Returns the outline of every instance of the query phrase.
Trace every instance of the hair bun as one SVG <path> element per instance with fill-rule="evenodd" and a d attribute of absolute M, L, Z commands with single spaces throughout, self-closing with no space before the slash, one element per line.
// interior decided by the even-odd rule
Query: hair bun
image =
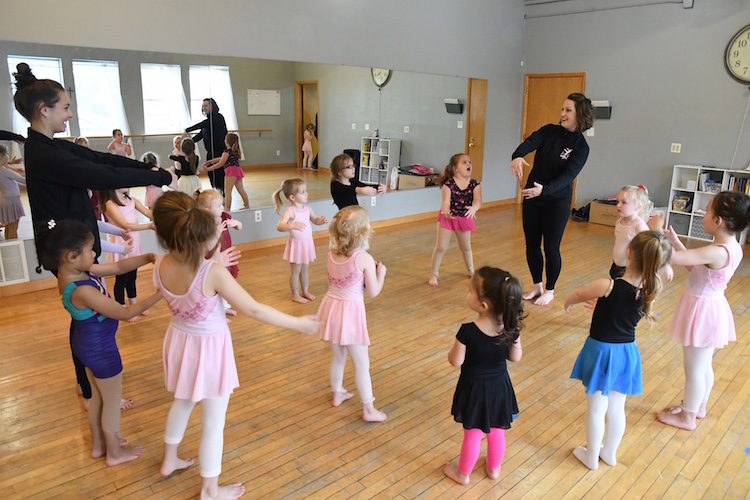
<path fill-rule="evenodd" d="M 19 88 L 32 84 L 38 80 L 33 74 L 28 64 L 23 62 L 16 65 L 17 72 L 12 74 L 16 80 L 16 87 Z"/>

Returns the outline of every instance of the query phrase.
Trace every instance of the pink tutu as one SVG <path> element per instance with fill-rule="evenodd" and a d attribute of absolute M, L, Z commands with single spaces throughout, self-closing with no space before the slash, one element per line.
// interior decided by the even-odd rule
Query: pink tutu
<path fill-rule="evenodd" d="M 233 177 L 237 179 L 241 179 L 244 178 L 244 172 L 241 166 L 228 166 L 224 168 L 225 177 Z"/>
<path fill-rule="evenodd" d="M 150 185 L 146 187 L 145 204 L 148 208 L 153 208 L 155 201 L 164 193 L 161 186 Z"/>
<path fill-rule="evenodd" d="M 317 318 L 323 325 L 319 332 L 319 337 L 323 340 L 342 345 L 370 345 L 369 333 L 367 328 L 366 313 L 364 302 L 335 298 L 328 294 L 322 299 Z"/>
<path fill-rule="evenodd" d="M 723 348 L 731 341 L 736 341 L 735 325 L 731 309 L 724 295 L 708 297 L 701 297 L 689 294 L 684 292 L 679 300 L 675 309 L 669 331 L 671 338 L 685 346 Z"/>
<path fill-rule="evenodd" d="M 290 237 L 287 242 L 283 255 L 283 259 L 291 263 L 300 264 L 308 264 L 316 259 L 315 245 L 313 239 L 301 239 Z"/>
<path fill-rule="evenodd" d="M 442 213 L 439 213 L 437 219 L 440 224 L 440 226 L 451 231 L 468 232 L 466 231 L 475 232 L 475 226 L 474 219 L 467 217 L 455 217 L 451 219 L 445 218 Z"/>

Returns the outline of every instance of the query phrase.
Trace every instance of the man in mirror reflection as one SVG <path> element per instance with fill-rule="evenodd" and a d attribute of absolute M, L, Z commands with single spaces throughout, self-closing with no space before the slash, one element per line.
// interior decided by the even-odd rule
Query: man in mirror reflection
<path fill-rule="evenodd" d="M 201 110 L 206 119 L 198 123 L 186 128 L 185 137 L 190 131 L 201 130 L 198 134 L 191 137 L 195 143 L 202 140 L 206 151 L 206 159 L 210 160 L 221 156 L 225 148 L 224 142 L 227 134 L 227 127 L 223 115 L 219 113 L 219 106 L 213 98 L 206 98 L 203 101 Z M 225 176 L 223 167 L 208 172 L 209 180 L 212 187 L 224 195 L 224 180 Z"/>

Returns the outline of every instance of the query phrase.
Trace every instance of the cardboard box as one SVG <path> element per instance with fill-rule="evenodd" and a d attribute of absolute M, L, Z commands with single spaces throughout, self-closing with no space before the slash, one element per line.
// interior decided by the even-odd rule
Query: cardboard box
<path fill-rule="evenodd" d="M 619 217 L 617 210 L 616 205 L 611 205 L 595 200 L 591 202 L 589 218 L 589 222 L 610 226 L 614 226 Z"/>
<path fill-rule="evenodd" d="M 420 176 L 404 174 L 399 174 L 398 186 L 398 190 L 407 190 L 412 189 L 423 188 L 429 186 L 434 185 L 434 176 Z"/>

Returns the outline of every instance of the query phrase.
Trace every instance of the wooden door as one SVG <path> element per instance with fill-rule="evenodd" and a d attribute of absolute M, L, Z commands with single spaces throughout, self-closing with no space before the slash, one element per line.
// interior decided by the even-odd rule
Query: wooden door
<path fill-rule="evenodd" d="M 472 178 L 481 182 L 483 169 L 483 158 L 485 138 L 485 125 L 487 90 L 487 80 L 470 78 L 468 82 L 466 144 L 465 150 L 472 160 Z"/>
<path fill-rule="evenodd" d="M 522 134 L 521 141 L 546 124 L 559 122 L 560 113 L 563 103 L 569 94 L 577 92 L 584 94 L 586 73 L 559 73 L 557 74 L 529 74 L 525 76 Z M 523 177 L 518 186 L 517 202 L 521 203 L 523 199 L 521 194 L 534 160 L 535 153 L 533 152 L 525 157 L 530 166 L 524 169 Z M 576 181 L 574 181 L 572 203 L 575 203 L 575 195 Z"/>
<path fill-rule="evenodd" d="M 302 158 L 301 148 L 303 141 L 303 131 L 307 124 L 312 123 L 315 127 L 314 136 L 312 140 L 313 155 L 313 166 L 317 165 L 317 157 L 319 150 L 319 127 L 318 120 L 319 102 L 318 81 L 300 81 L 296 83 L 295 96 L 296 109 L 295 114 L 296 138 L 296 151 L 297 165 L 302 166 Z"/>

